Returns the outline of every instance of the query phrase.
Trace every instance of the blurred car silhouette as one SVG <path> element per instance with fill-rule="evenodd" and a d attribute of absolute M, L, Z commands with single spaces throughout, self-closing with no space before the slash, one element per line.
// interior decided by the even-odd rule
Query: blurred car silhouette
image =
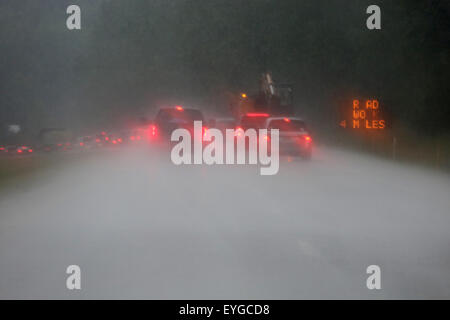
<path fill-rule="evenodd" d="M 190 132 L 193 137 L 194 135 L 193 133 L 194 129 L 194 121 L 202 121 L 203 126 L 202 129 L 202 137 L 205 136 L 207 128 L 204 117 L 202 113 L 199 109 L 189 108 L 184 108 L 180 106 L 177 106 L 173 108 L 161 108 L 158 112 L 154 122 L 151 128 L 152 132 L 157 132 L 159 139 L 163 141 L 170 141 L 170 138 L 173 131 L 180 128 L 184 128 Z"/>
<path fill-rule="evenodd" d="M 34 152 L 33 148 L 29 146 L 21 145 L 20 146 L 14 145 L 5 146 L 3 152 L 8 155 L 11 156 L 30 155 Z"/>
<path fill-rule="evenodd" d="M 270 117 L 266 119 L 265 127 L 268 129 L 268 135 L 270 140 L 270 130 L 275 129 L 279 129 L 279 148 L 280 154 L 301 156 L 306 159 L 311 159 L 312 153 L 312 139 L 307 129 L 307 127 L 303 119 L 296 117 Z"/>

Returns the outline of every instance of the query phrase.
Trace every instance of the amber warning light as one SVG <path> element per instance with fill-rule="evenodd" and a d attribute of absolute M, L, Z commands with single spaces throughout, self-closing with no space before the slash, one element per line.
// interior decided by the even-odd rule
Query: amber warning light
<path fill-rule="evenodd" d="M 382 130 L 386 128 L 386 121 L 381 116 L 380 109 L 380 105 L 378 100 L 366 100 L 365 103 L 361 103 L 360 101 L 355 99 L 352 103 L 351 116 L 349 120 L 345 119 L 340 122 L 339 125 L 344 128 L 355 129 Z"/>

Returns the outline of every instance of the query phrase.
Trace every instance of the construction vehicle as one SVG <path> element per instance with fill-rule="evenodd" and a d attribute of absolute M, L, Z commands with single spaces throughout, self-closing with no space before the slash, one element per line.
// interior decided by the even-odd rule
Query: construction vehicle
<path fill-rule="evenodd" d="M 239 120 L 244 114 L 255 112 L 262 112 L 277 116 L 288 116 L 293 115 L 294 111 L 293 104 L 293 93 L 292 86 L 288 84 L 275 84 L 269 71 L 261 75 L 260 84 L 260 89 L 258 93 L 254 95 L 247 95 L 246 93 L 242 93 L 238 96 L 233 96 L 230 103 L 231 113 Z"/>

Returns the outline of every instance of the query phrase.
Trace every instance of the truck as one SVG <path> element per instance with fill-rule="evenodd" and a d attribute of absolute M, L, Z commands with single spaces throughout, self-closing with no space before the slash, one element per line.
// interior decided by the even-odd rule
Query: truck
<path fill-rule="evenodd" d="M 294 114 L 293 101 L 293 90 L 291 84 L 276 84 L 273 80 L 272 76 L 270 72 L 266 72 L 261 75 L 259 87 L 260 88 L 258 93 L 251 95 L 245 93 L 241 93 L 238 95 L 234 95 L 231 99 L 230 106 L 231 112 L 236 119 L 240 119 L 243 115 L 256 112 L 259 113 L 267 113 L 274 116 L 291 116 Z"/>

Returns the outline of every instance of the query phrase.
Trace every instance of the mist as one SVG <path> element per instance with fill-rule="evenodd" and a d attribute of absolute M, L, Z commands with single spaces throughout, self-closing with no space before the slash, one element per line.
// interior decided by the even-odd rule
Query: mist
<path fill-rule="evenodd" d="M 368 1 L 230 0 L 77 0 L 1 0 L 0 11 L 0 299 L 448 299 L 450 295 L 450 156 L 449 67 L 449 1 L 377 1 L 382 11 L 381 30 L 369 30 L 366 25 Z M 280 156 L 279 170 L 276 175 L 262 176 L 259 165 L 175 165 L 170 156 L 170 145 L 148 139 L 151 132 L 160 138 L 155 116 L 161 108 L 185 111 L 191 108 L 205 121 L 199 128 L 200 136 L 217 119 L 232 118 L 234 130 L 241 120 L 234 113 L 237 100 L 254 97 L 266 72 L 279 84 L 289 84 L 293 90 L 293 112 L 284 121 L 299 120 L 312 146 L 312 156 Z M 345 116 L 351 115 L 353 101 L 379 101 L 384 130 L 358 130 L 340 125 Z M 81 9 L 81 30 L 70 30 L 66 27 L 67 7 L 75 2 Z M 67 290 L 67 266 L 79 265 L 82 273 L 81 290 Z M 368 290 L 367 267 L 374 264 L 381 268 L 381 290 Z M 42 137 L 52 132 L 52 143 Z"/>
<path fill-rule="evenodd" d="M 261 177 L 256 166 L 210 166 L 206 165 L 176 166 L 167 161 L 167 154 L 156 150 L 130 150 L 113 155 L 97 155 L 40 173 L 30 182 L 16 182 L 14 191 L 0 200 L 2 215 L 0 230 L 0 298 L 127 299 L 289 299 L 311 298 L 396 299 L 447 298 L 450 294 L 449 217 L 448 212 L 450 179 L 433 171 L 398 165 L 362 154 L 345 152 L 329 148 L 318 148 L 314 163 L 283 158 L 278 175 Z M 79 265 L 82 271 L 81 291 L 74 293 L 65 288 L 65 268 L 72 264 Z M 366 266 L 378 264 L 382 270 L 382 290 L 369 291 L 366 287 Z"/>

